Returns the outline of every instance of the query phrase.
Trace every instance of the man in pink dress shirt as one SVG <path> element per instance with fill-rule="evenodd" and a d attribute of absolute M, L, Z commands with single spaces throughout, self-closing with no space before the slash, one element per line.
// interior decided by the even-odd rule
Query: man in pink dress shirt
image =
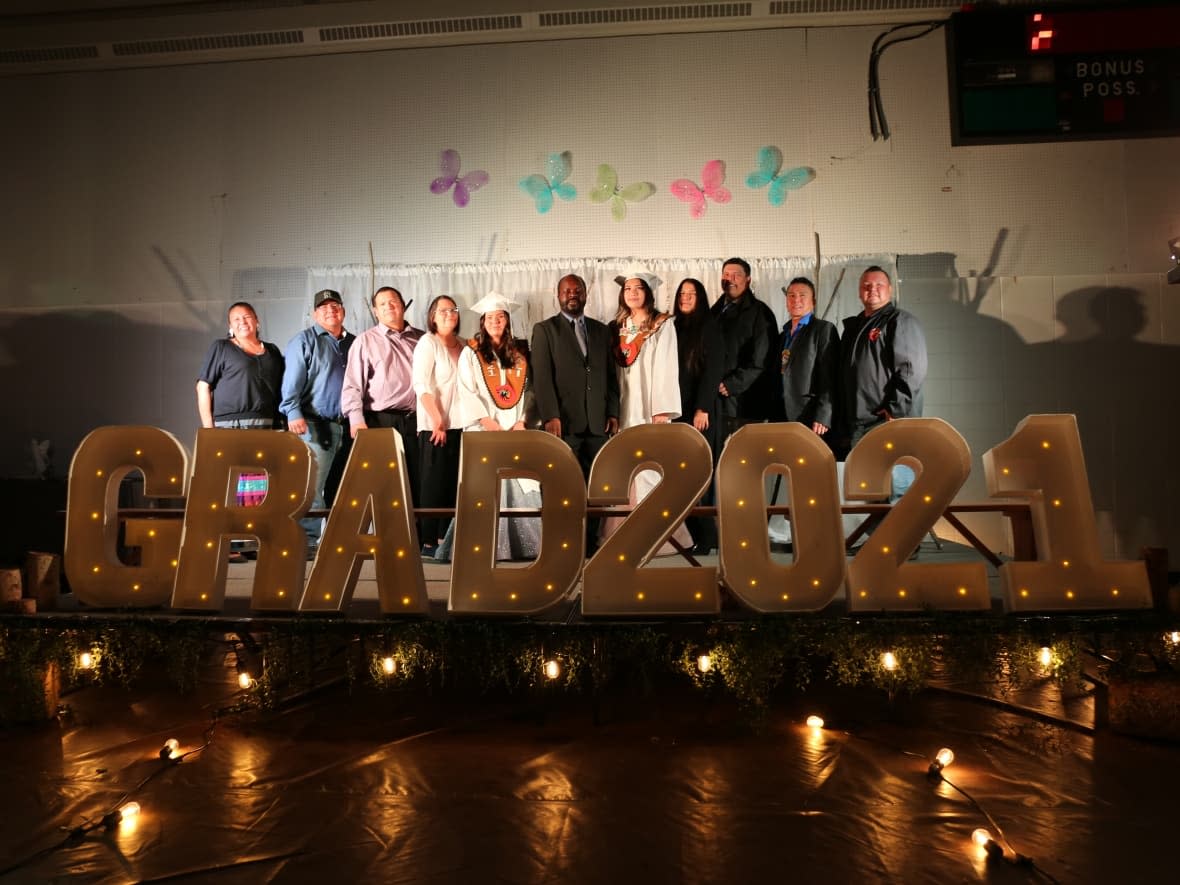
<path fill-rule="evenodd" d="M 341 408 L 349 423 L 351 435 L 354 439 L 358 431 L 367 428 L 395 428 L 402 439 L 405 452 L 403 459 L 416 505 L 418 490 L 418 450 L 416 416 L 416 396 L 413 389 L 412 370 L 413 350 L 424 332 L 409 325 L 405 318 L 405 304 L 400 292 L 392 287 L 381 287 L 373 294 L 371 305 L 378 324 L 358 336 L 349 352 L 341 396 Z"/>

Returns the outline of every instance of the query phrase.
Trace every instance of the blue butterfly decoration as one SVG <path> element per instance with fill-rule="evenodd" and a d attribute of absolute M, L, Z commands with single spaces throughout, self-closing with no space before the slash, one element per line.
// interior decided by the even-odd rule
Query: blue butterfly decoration
<path fill-rule="evenodd" d="M 550 211 L 555 196 L 564 201 L 574 200 L 577 194 L 575 187 L 566 181 L 572 170 L 572 152 L 566 152 L 550 154 L 545 165 L 548 177 L 538 174 L 529 175 L 518 183 L 520 188 L 534 200 L 536 209 L 539 214 L 544 214 Z"/>
<path fill-rule="evenodd" d="M 746 183 L 749 188 L 758 189 L 769 185 L 768 200 L 772 206 L 780 206 L 785 202 L 789 191 L 799 189 L 815 178 L 815 171 L 809 167 L 798 167 L 781 172 L 783 159 L 781 150 L 774 146 L 766 146 L 759 151 L 757 162 L 758 168 L 747 176 Z"/>

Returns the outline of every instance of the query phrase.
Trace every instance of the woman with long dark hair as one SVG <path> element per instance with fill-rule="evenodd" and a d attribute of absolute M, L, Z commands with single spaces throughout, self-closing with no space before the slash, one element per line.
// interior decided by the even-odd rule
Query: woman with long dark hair
<path fill-rule="evenodd" d="M 679 421 L 691 424 L 704 435 L 710 447 L 715 468 L 723 440 L 721 411 L 718 389 L 726 364 L 725 344 L 715 319 L 709 310 L 708 296 L 704 285 L 698 279 L 686 278 L 679 284 L 674 303 L 674 319 L 677 341 L 681 406 Z M 686 522 L 693 537 L 696 553 L 708 553 L 717 546 L 716 520 L 700 517 L 690 517 Z M 715 498 L 711 484 L 701 499 L 701 505 L 710 506 Z"/>
<path fill-rule="evenodd" d="M 619 430 L 645 423 L 669 423 L 680 414 L 676 331 L 669 315 L 656 310 L 654 291 L 661 281 L 652 274 L 639 270 L 632 270 L 615 278 L 621 288 L 616 316 L 610 327 L 613 333 L 620 388 Z"/>

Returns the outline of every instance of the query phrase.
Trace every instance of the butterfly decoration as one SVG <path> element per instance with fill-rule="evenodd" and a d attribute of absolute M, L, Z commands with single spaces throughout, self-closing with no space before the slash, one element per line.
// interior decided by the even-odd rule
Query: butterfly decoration
<path fill-rule="evenodd" d="M 724 187 L 725 173 L 725 163 L 720 160 L 711 160 L 704 165 L 701 175 L 702 182 L 700 186 L 688 179 L 677 179 L 671 183 L 670 188 L 675 197 L 682 202 L 690 204 L 690 216 L 695 219 L 701 218 L 706 212 L 708 198 L 719 204 L 728 203 L 732 198 L 731 192 Z"/>
<path fill-rule="evenodd" d="M 783 159 L 781 150 L 773 146 L 766 146 L 759 151 L 757 163 L 758 168 L 747 176 L 746 183 L 748 188 L 757 189 L 769 185 L 768 200 L 772 206 L 781 206 L 785 201 L 789 191 L 801 188 L 815 178 L 815 171 L 808 167 L 798 167 L 781 172 Z"/>
<path fill-rule="evenodd" d="M 546 164 L 547 176 L 538 174 L 529 175 L 519 182 L 519 187 L 534 200 L 536 209 L 539 214 L 545 214 L 552 208 L 554 195 L 564 201 L 574 200 L 577 194 L 575 187 L 566 181 L 572 170 L 572 153 L 566 152 L 549 154 Z"/>
<path fill-rule="evenodd" d="M 430 189 L 435 195 L 445 193 L 453 188 L 452 197 L 455 205 L 461 208 L 466 206 L 470 199 L 470 194 L 488 183 L 489 177 L 487 172 L 479 170 L 460 176 L 461 161 L 458 152 L 452 149 L 441 151 L 439 167 L 442 174 L 431 182 Z"/>
<path fill-rule="evenodd" d="M 649 182 L 639 182 L 619 188 L 617 171 L 607 163 L 598 166 L 596 182 L 590 193 L 590 200 L 596 203 L 611 202 L 611 216 L 617 221 L 622 221 L 627 215 L 627 203 L 641 202 L 652 196 L 656 190 L 655 185 Z"/>

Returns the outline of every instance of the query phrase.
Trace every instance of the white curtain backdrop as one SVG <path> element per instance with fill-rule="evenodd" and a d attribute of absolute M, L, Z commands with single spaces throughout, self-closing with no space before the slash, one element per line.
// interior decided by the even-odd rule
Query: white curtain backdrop
<path fill-rule="evenodd" d="M 465 264 L 407 265 L 391 264 L 308 267 L 307 296 L 326 287 L 341 292 L 347 309 L 350 329 L 359 333 L 373 324 L 368 300 L 377 286 L 397 287 L 409 304 L 408 319 L 416 327 L 425 328 L 426 310 L 432 297 L 446 293 L 465 309 L 491 290 L 513 297 L 520 306 L 511 312 L 514 335 L 528 339 L 533 325 L 556 313 L 556 283 L 569 272 L 582 276 L 588 283 L 587 315 L 606 322 L 614 318 L 619 289 L 613 277 L 636 265 L 655 273 L 664 282 L 656 294 L 658 308 L 670 312 L 676 287 L 686 277 L 702 281 L 711 302 L 720 296 L 721 258 L 698 259 L 575 258 Z M 826 318 L 836 322 L 858 309 L 853 292 L 861 269 L 875 263 L 894 273 L 893 255 L 860 255 L 823 258 L 818 289 L 821 314 L 827 306 L 839 282 L 839 293 Z M 772 307 L 781 325 L 785 318 L 785 304 L 781 289 L 797 276 L 816 277 L 814 258 L 787 257 L 750 259 L 753 292 Z M 478 318 L 466 311 L 462 318 L 461 335 L 473 335 Z"/>

